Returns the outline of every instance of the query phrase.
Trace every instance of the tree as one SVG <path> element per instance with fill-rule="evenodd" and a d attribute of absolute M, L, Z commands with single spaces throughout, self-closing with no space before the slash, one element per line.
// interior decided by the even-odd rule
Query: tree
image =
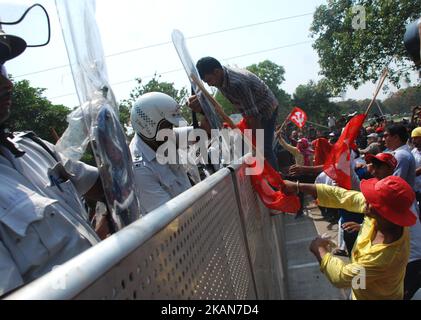
<path fill-rule="evenodd" d="M 352 85 L 356 89 L 365 82 L 378 80 L 383 69 L 389 65 L 390 74 L 389 78 L 394 85 L 399 86 L 399 81 L 402 77 L 409 82 L 407 69 L 402 71 L 402 67 L 407 65 L 409 61 L 403 43 L 403 36 L 405 32 L 405 25 L 421 15 L 421 0 L 330 0 L 328 4 L 319 6 L 314 15 L 311 30 L 311 36 L 316 39 L 313 47 L 317 50 L 320 60 L 321 74 L 327 78 L 329 85 L 335 94 L 345 90 L 348 85 Z"/>
<path fill-rule="evenodd" d="M 218 90 L 215 95 L 215 98 L 221 106 L 223 110 L 227 115 L 236 114 L 238 113 L 238 111 L 228 99 Z"/>
<path fill-rule="evenodd" d="M 48 99 L 43 96 L 45 89 L 31 87 L 28 80 L 16 81 L 11 77 L 14 87 L 12 94 L 12 109 L 10 118 L 7 120 L 6 125 L 11 131 L 26 131 L 30 130 L 35 132 L 41 138 L 54 143 L 56 142 L 51 132 L 53 127 L 59 136 L 64 132 L 68 125 L 66 119 L 71 110 L 63 105 L 53 105 Z"/>
<path fill-rule="evenodd" d="M 416 86 L 402 89 L 395 93 L 390 96 L 389 98 L 385 99 L 383 103 L 388 113 L 392 114 L 411 113 L 413 107 L 417 106 L 421 106 L 421 86 Z"/>
<path fill-rule="evenodd" d="M 191 113 L 189 108 L 185 104 L 188 94 L 187 89 L 183 88 L 180 90 L 175 89 L 174 83 L 162 82 L 159 81 L 160 76 L 155 75 L 149 82 L 144 85 L 143 86 L 141 78 L 136 78 L 137 85 L 131 92 L 129 98 L 122 101 L 121 100 L 119 109 L 120 117 L 120 121 L 123 125 L 127 125 L 129 123 L 130 115 L 130 111 L 135 101 L 142 95 L 149 92 L 161 92 L 167 94 L 173 98 L 179 103 L 181 107 L 181 111 L 182 115 L 187 119 L 185 120 L 191 121 Z"/>
<path fill-rule="evenodd" d="M 343 101 L 335 102 L 336 106 L 338 107 L 341 114 L 348 114 L 356 112 L 362 114 L 360 113 L 365 113 L 371 101 L 371 99 L 358 100 L 349 99 L 345 101 Z M 373 106 L 372 106 L 370 111 L 369 113 L 369 117 L 377 115 L 381 115 L 379 108 L 379 106 L 382 111 L 382 112 L 386 113 L 386 109 L 382 101 L 377 99 Z"/>
<path fill-rule="evenodd" d="M 308 116 L 310 121 L 320 123 L 318 124 L 326 125 L 326 121 L 329 115 L 339 116 L 339 109 L 335 104 L 329 100 L 333 97 L 329 91 L 325 81 L 321 80 L 318 84 L 313 81 L 311 79 L 308 84 L 298 86 L 293 96 L 292 102 L 294 106 L 298 106 L 306 112 Z"/>

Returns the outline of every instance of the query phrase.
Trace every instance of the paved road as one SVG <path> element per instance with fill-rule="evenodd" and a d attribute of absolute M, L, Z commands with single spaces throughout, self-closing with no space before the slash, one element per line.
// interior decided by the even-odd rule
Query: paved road
<path fill-rule="evenodd" d="M 310 204 L 305 212 L 305 216 L 301 217 L 297 219 L 293 216 L 285 216 L 285 228 L 286 250 L 288 266 L 288 299 L 295 300 L 346 300 L 349 296 L 351 290 L 346 290 L 338 289 L 331 285 L 326 278 L 320 271 L 318 262 L 309 250 L 310 241 L 318 235 L 328 234 L 335 243 L 337 243 L 338 224 L 331 224 L 324 220 L 317 206 Z M 415 295 L 412 300 L 421 300 L 421 288 Z M 341 258 L 347 261 L 347 258 Z"/>
<path fill-rule="evenodd" d="M 319 234 L 327 233 L 332 236 L 332 240 L 336 242 L 337 236 L 337 225 L 332 225 L 324 221 L 317 207 L 307 210 L 306 215 L 296 219 L 294 216 L 285 216 L 285 228 L 286 250 L 288 266 L 288 299 L 295 300 L 342 300 L 346 299 L 349 293 L 334 287 L 330 283 L 320 271 L 319 265 L 314 256 L 310 253 L 309 248 L 310 242 Z"/>

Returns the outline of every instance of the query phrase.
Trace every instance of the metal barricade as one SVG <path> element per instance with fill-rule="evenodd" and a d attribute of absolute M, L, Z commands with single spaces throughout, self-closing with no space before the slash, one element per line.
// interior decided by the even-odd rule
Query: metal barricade
<path fill-rule="evenodd" d="M 286 277 L 284 274 L 284 257 L 282 235 L 282 216 L 271 216 L 269 211 L 262 203 L 253 189 L 250 180 L 250 176 L 246 175 L 246 165 L 241 165 L 231 166 L 236 193 L 246 237 L 246 242 L 248 246 L 252 268 L 256 283 L 257 294 L 259 299 L 285 299 L 286 289 Z"/>
<path fill-rule="evenodd" d="M 234 188 L 229 169 L 223 169 L 126 228 L 41 278 L 29 284 L 8 297 L 8 299 L 199 299 L 256 299 L 254 287 L 236 201 Z"/>
<path fill-rule="evenodd" d="M 281 232 L 281 217 L 271 217 L 254 193 L 250 183 L 250 178 L 244 174 L 245 166 L 235 166 L 223 169 L 119 232 L 45 275 L 6 297 L 6 299 L 220 299 L 278 299 L 285 298 L 282 251 Z"/>

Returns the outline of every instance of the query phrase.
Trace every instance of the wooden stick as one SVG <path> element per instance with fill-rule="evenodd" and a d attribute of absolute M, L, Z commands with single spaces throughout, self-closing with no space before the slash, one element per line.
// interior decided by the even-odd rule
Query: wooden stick
<path fill-rule="evenodd" d="M 191 78 L 194 83 L 196 83 L 202 93 L 210 100 L 214 107 L 216 111 L 221 117 L 230 127 L 232 129 L 238 128 L 237 127 L 233 122 L 230 117 L 226 115 L 218 101 L 208 92 L 202 83 L 200 79 L 198 79 L 195 75 L 191 74 Z M 246 135 L 242 133 L 245 142 L 256 152 L 256 156 L 257 156 L 262 159 L 266 159 L 264 157 L 259 150 L 255 147 L 250 138 Z"/>
<path fill-rule="evenodd" d="M 58 142 L 60 138 L 57 133 L 55 129 L 56 128 L 50 127 L 50 131 L 56 143 Z"/>
<path fill-rule="evenodd" d="M 307 123 L 309 123 L 313 125 L 328 129 L 329 129 L 329 127 L 316 123 L 312 122 L 308 120 L 307 119 Z"/>
<path fill-rule="evenodd" d="M 388 70 L 386 67 L 383 71 L 383 72 L 378 85 L 374 96 L 366 110 L 365 115 L 367 116 L 371 108 L 376 100 L 378 94 L 380 90 L 383 86 L 385 80 L 386 80 L 388 74 Z"/>
<path fill-rule="evenodd" d="M 207 91 L 200 79 L 199 79 L 193 74 L 190 75 L 190 76 L 192 80 L 199 88 L 202 93 L 210 100 L 219 116 L 223 119 L 223 121 L 227 123 L 232 129 L 236 128 L 236 126 L 232 120 L 228 115 L 226 115 L 218 101 Z"/>

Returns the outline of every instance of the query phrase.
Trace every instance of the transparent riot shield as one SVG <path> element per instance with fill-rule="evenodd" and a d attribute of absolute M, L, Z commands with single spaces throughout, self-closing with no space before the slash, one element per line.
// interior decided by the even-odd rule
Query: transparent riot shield
<path fill-rule="evenodd" d="M 112 227 L 117 231 L 138 219 L 141 214 L 141 207 L 138 198 L 134 178 L 132 161 L 123 128 L 119 121 L 117 104 L 109 83 L 100 34 L 95 19 L 95 0 L 56 0 L 56 4 L 76 89 L 81 106 L 74 111 L 69 117 L 69 126 L 57 144 L 57 148 L 64 156 L 77 160 L 83 155 L 89 142 L 92 148 L 99 171 L 104 190 L 108 210 L 111 214 Z"/>

